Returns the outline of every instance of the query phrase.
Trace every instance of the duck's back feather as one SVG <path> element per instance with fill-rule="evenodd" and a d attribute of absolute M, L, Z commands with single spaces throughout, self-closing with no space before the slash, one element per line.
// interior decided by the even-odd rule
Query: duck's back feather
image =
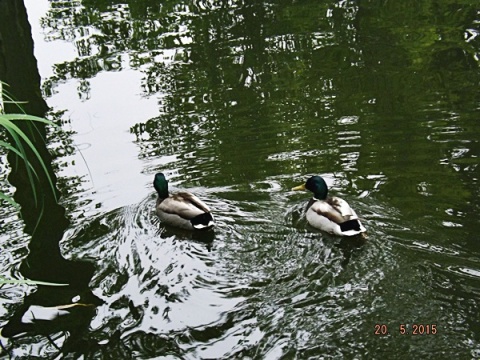
<path fill-rule="evenodd" d="M 325 200 L 311 199 L 307 207 L 307 221 L 313 226 L 322 230 L 339 235 L 354 235 L 366 231 L 365 229 L 361 224 L 355 212 L 344 199 L 336 197 L 332 197 Z"/>
<path fill-rule="evenodd" d="M 171 225 L 189 229 L 193 228 L 198 229 L 203 229 L 213 227 L 213 218 L 207 205 L 193 194 L 186 192 L 178 192 L 163 199 L 159 198 L 157 201 L 156 212 L 160 219 L 161 220 Z"/>
<path fill-rule="evenodd" d="M 157 209 L 169 213 L 174 213 L 178 215 L 187 219 L 190 219 L 205 212 L 210 212 L 210 210 L 206 204 L 193 194 L 186 192 L 177 192 L 179 193 L 172 194 L 167 198 L 161 199 L 157 205 Z"/>
<path fill-rule="evenodd" d="M 346 201 L 340 198 L 336 197 L 332 197 L 325 200 L 311 199 L 307 207 L 319 214 L 326 217 L 332 221 L 336 223 L 340 223 L 357 217 L 355 211 L 350 207 Z"/>

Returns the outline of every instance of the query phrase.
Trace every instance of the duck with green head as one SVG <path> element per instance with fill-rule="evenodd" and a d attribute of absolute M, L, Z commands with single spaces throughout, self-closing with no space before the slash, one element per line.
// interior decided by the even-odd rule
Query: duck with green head
<path fill-rule="evenodd" d="M 168 187 L 168 182 L 163 173 L 156 173 L 153 184 L 158 196 L 156 204 L 156 213 L 160 221 L 168 225 L 190 230 L 206 230 L 214 227 L 214 220 L 209 208 L 204 202 L 194 195 L 186 191 L 169 194 Z"/>
<path fill-rule="evenodd" d="M 340 236 L 355 236 L 366 232 L 366 230 L 355 212 L 346 201 L 338 197 L 328 197 L 328 187 L 324 179 L 319 176 L 312 176 L 303 184 L 291 189 L 294 190 L 310 190 L 314 195 L 307 205 L 306 213 L 306 217 L 309 224 L 315 228 Z"/>

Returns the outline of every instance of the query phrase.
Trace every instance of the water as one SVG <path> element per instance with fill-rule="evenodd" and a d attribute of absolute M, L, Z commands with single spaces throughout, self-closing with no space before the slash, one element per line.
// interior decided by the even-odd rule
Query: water
<path fill-rule="evenodd" d="M 34 355 L 55 357 L 61 350 L 73 357 L 84 354 L 86 358 L 230 358 L 251 359 L 424 358 L 467 359 L 480 357 L 479 293 L 480 279 L 478 156 L 479 13 L 475 2 L 384 2 L 257 2 L 250 5 L 238 2 L 99 3 L 26 1 L 43 95 L 63 131 L 49 130 L 48 141 L 69 223 L 59 247 L 67 260 L 90 263 L 93 267 L 88 289 L 82 288 L 81 301 L 94 304 L 72 311 L 71 327 L 62 325 L 46 333 L 0 339 L 13 358 Z M 309 227 L 302 212 L 310 194 L 289 191 L 314 173 L 324 176 L 333 194 L 346 198 L 364 220 L 369 236 L 365 244 L 324 234 Z M 187 188 L 203 199 L 213 210 L 218 224 L 211 238 L 164 227 L 154 216 L 153 175 L 160 170 L 166 174 L 173 190 Z M 2 214 L 0 274 L 22 279 L 20 264 L 28 254 L 29 238 L 13 208 L 4 208 Z M 37 288 L 25 285 L 4 285 L 0 290 L 0 325 L 4 325 Z M 47 288 L 45 298 L 57 296 L 58 288 Z M 409 334 L 400 333 L 403 324 Z"/>

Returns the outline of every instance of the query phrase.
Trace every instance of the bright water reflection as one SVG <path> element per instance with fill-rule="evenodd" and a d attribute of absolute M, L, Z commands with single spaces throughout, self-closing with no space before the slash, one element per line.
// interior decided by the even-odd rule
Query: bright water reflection
<path fill-rule="evenodd" d="M 82 334 L 87 357 L 96 358 L 201 358 L 390 358 L 409 357 L 472 358 L 480 356 L 480 332 L 477 300 L 480 289 L 480 249 L 478 241 L 478 104 L 479 15 L 474 1 L 437 3 L 309 2 L 257 3 L 230 2 L 100 3 L 85 0 L 76 2 L 27 2 L 45 96 L 64 132 L 51 132 L 49 147 L 55 155 L 63 204 L 72 223 L 61 242 L 65 257 L 92 262 L 96 270 L 89 287 L 104 303 L 97 307 L 87 333 Z M 302 212 L 309 195 L 290 192 L 290 188 L 314 173 L 324 175 L 334 194 L 347 198 L 365 220 L 370 237 L 365 245 L 319 233 L 307 225 Z M 151 184 L 155 171 L 165 171 L 174 189 L 190 188 L 213 208 L 218 222 L 213 241 L 163 227 L 152 214 L 155 198 Z M 2 274 L 18 274 L 16 267 L 28 245 L 11 210 L 1 210 L 9 225 L 1 239 L 13 255 L 1 255 Z M 13 354 L 55 354 L 59 351 L 43 338 L 29 337 L 8 342 Z M 437 325 L 437 335 L 400 335 L 400 324 Z M 22 295 L 10 287 L 0 293 L 6 304 L 0 314 L 3 324 Z M 389 335 L 375 335 L 375 323 L 388 325 Z M 60 348 L 65 340 L 61 331 L 53 339 Z"/>

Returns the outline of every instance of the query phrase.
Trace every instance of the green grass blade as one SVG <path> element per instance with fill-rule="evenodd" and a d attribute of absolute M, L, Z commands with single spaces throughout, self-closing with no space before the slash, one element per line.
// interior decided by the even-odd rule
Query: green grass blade
<path fill-rule="evenodd" d="M 42 123 L 53 126 L 59 128 L 59 126 L 47 119 L 31 115 L 23 114 L 4 114 L 0 115 L 7 120 L 14 121 L 16 120 L 21 121 L 34 121 Z"/>
<path fill-rule="evenodd" d="M 38 160 L 42 168 L 45 173 L 54 197 L 58 202 L 55 186 L 46 166 L 39 152 L 24 131 L 14 124 L 14 121 L 19 121 L 36 122 L 60 128 L 60 127 L 51 121 L 43 118 L 31 115 L 27 115 L 21 106 L 21 102 L 15 100 L 5 88 L 9 85 L 0 80 L 0 126 L 5 128 L 12 138 L 15 146 L 0 140 L 0 146 L 10 151 L 12 151 L 21 159 L 25 162 L 26 166 L 27 175 L 32 188 L 35 205 L 38 206 L 38 199 L 35 186 L 34 177 L 40 179 L 27 155 L 23 142 L 30 148 L 34 155 Z M 22 114 L 4 114 L 4 103 L 14 103 Z M 19 205 L 14 201 L 12 197 L 6 195 L 0 192 L 0 199 L 5 200 L 14 206 L 19 209 Z M 40 136 L 40 130 L 34 126 L 31 130 L 36 129 Z M 42 204 L 42 215 L 44 209 Z M 40 221 L 41 215 L 38 220 Z"/>
<path fill-rule="evenodd" d="M 4 113 L 4 103 L 10 103 L 14 104 L 18 108 L 20 112 L 25 113 L 23 109 L 20 105 L 21 103 L 25 103 L 27 102 L 23 102 L 17 101 L 12 97 L 8 91 L 3 88 L 10 86 L 6 83 L 0 81 L 0 99 L 1 97 L 0 104 L 1 104 L 0 109 L 0 113 Z"/>
<path fill-rule="evenodd" d="M 19 150 L 10 144 L 6 142 L 0 140 L 0 147 L 2 147 L 8 150 L 13 152 L 23 160 L 25 160 L 24 161 L 37 178 L 38 178 L 38 176 L 35 170 L 29 161 L 24 156 Z"/>
<path fill-rule="evenodd" d="M 49 282 L 39 281 L 24 279 L 16 280 L 8 279 L 4 276 L 0 276 L 0 284 L 21 284 L 36 285 L 57 286 L 67 286 L 70 284 L 55 283 Z"/>
<path fill-rule="evenodd" d="M 3 200 L 4 200 L 13 206 L 18 210 L 20 209 L 20 205 L 14 201 L 14 199 L 10 196 L 7 195 L 2 192 L 0 192 L 0 199 Z"/>
<path fill-rule="evenodd" d="M 10 121 L 3 119 L 2 115 L 0 115 L 0 124 L 9 132 L 13 139 L 19 151 L 22 155 L 21 157 L 27 164 L 27 174 L 31 186 L 35 204 L 37 205 L 37 196 L 32 173 L 31 168 L 33 168 L 28 160 L 25 150 L 21 141 L 17 133 L 11 127 Z M 21 133 L 22 131 L 19 129 Z"/>
<path fill-rule="evenodd" d="M 3 97 L 4 92 L 3 88 L 4 84 L 1 80 L 0 82 L 0 114 L 3 114 L 4 110 L 4 102 Z"/>
<path fill-rule="evenodd" d="M 2 147 L 8 150 L 13 152 L 23 160 L 24 160 L 33 172 L 37 177 L 38 179 L 38 176 L 35 171 L 35 170 L 29 161 L 24 156 L 19 150 L 10 144 L 6 142 L 0 140 L 0 147 Z"/>
<path fill-rule="evenodd" d="M 8 118 L 11 116 L 7 115 L 0 115 L 0 122 L 12 135 L 12 137 L 14 133 L 23 139 L 25 143 L 29 146 L 32 151 L 37 158 L 46 175 L 54 196 L 57 201 L 55 187 L 52 180 L 50 176 L 47 168 L 41 156 L 38 152 L 34 145 L 31 141 L 21 129 L 10 120 Z M 47 119 L 37 118 L 38 120 L 32 120 L 34 121 L 38 121 L 46 123 L 50 123 Z M 26 117 L 32 118 L 32 116 L 26 115 Z"/>

